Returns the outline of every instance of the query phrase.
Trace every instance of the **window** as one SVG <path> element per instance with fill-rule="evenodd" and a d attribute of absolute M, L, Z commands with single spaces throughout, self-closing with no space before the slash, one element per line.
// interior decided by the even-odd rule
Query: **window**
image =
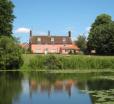
<path fill-rule="evenodd" d="M 51 44 L 54 44 L 54 37 L 52 37 L 51 40 Z"/>
<path fill-rule="evenodd" d="M 41 42 L 41 38 L 38 37 L 37 40 L 39 42 Z"/>
<path fill-rule="evenodd" d="M 54 38 L 51 38 L 51 42 L 54 42 Z"/>
<path fill-rule="evenodd" d="M 37 43 L 40 44 L 41 44 L 41 38 L 39 36 L 37 39 Z"/>
<path fill-rule="evenodd" d="M 36 49 L 35 52 L 36 53 L 40 53 L 40 49 Z"/>
<path fill-rule="evenodd" d="M 63 38 L 63 42 L 66 42 L 66 38 Z"/>

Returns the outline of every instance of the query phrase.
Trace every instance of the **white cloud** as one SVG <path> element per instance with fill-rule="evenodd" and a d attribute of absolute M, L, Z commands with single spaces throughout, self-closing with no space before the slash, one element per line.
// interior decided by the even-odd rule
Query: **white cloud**
<path fill-rule="evenodd" d="M 20 27 L 22 28 L 17 28 L 19 29 L 15 30 L 15 33 L 29 33 L 30 31 L 30 29 L 28 28 Z"/>

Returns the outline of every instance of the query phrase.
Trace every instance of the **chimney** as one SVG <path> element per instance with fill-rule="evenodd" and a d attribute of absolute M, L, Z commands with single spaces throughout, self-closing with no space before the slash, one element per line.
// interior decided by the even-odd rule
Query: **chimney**
<path fill-rule="evenodd" d="M 51 36 L 51 34 L 49 30 L 48 32 L 48 36 Z"/>
<path fill-rule="evenodd" d="M 31 41 L 32 37 L 32 30 L 30 30 L 29 36 L 30 34 L 29 41 L 29 46 L 30 52 L 32 52 L 31 48 L 32 40 Z"/>
<path fill-rule="evenodd" d="M 30 30 L 30 37 L 32 37 L 32 30 Z"/>
<path fill-rule="evenodd" d="M 68 37 L 71 37 L 71 31 L 68 31 Z"/>

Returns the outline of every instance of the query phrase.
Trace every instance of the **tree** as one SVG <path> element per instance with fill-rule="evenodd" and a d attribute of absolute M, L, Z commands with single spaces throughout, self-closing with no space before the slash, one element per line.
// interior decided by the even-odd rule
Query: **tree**
<path fill-rule="evenodd" d="M 12 28 L 13 28 L 12 24 L 15 17 L 13 14 L 13 10 L 14 6 L 11 0 L 0 0 L 0 36 L 11 36 L 12 32 Z"/>
<path fill-rule="evenodd" d="M 82 52 L 85 52 L 87 47 L 87 41 L 85 36 L 83 35 L 79 35 L 75 43 L 77 44 L 75 45 L 79 45 L 78 46 Z"/>
<path fill-rule="evenodd" d="M 21 54 L 21 50 L 19 46 L 15 43 L 13 39 L 6 36 L 2 36 L 0 39 L 0 68 L 1 70 L 5 70 L 10 69 L 8 70 L 15 69 L 19 69 L 20 67 L 23 63 L 22 57 Z"/>
<path fill-rule="evenodd" d="M 12 34 L 13 22 L 13 21 L 15 17 L 13 14 L 13 10 L 14 6 L 11 0 L 0 0 L 0 69 L 3 70 L 12 69 L 16 69 L 20 68 L 20 67 L 23 63 L 22 57 L 21 54 L 21 50 L 19 46 L 18 47 L 17 42 L 16 39 L 10 34 Z"/>
<path fill-rule="evenodd" d="M 111 18 L 111 16 L 104 14 L 102 14 L 98 16 L 95 21 L 92 25 L 92 27 L 89 34 L 88 39 L 88 44 L 87 42 L 88 49 L 89 51 L 94 50 L 96 50 L 96 54 L 100 54 L 109 55 L 114 54 L 114 23 Z"/>
<path fill-rule="evenodd" d="M 96 27 L 96 26 L 108 24 L 112 22 L 112 17 L 110 15 L 104 14 L 102 14 L 98 16 L 97 17 L 95 21 L 92 25 L 92 28 L 91 29 Z"/>

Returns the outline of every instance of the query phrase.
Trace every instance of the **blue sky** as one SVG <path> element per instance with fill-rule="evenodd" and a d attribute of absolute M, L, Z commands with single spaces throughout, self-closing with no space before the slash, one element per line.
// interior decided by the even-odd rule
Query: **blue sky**
<path fill-rule="evenodd" d="M 14 22 L 14 27 L 13 31 L 15 36 L 20 38 L 21 41 L 24 42 L 28 41 L 28 34 L 26 29 L 24 34 L 24 32 L 20 33 L 22 28 L 27 29 L 32 29 L 34 35 L 41 34 L 47 34 L 47 31 L 50 30 L 52 35 L 67 35 L 67 31 L 70 30 L 72 31 L 72 36 L 74 40 L 79 34 L 86 33 L 91 25 L 94 21 L 97 15 L 101 14 L 102 13 L 106 13 L 112 16 L 113 21 L 114 19 L 114 0 L 12 0 L 15 5 L 14 14 L 16 17 L 15 21 Z"/>

